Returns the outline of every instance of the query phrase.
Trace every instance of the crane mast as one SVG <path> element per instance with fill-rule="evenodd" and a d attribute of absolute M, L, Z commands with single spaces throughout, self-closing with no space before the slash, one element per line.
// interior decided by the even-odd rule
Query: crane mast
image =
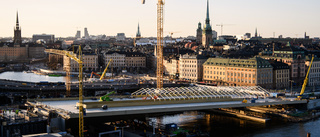
<path fill-rule="evenodd" d="M 163 0 L 158 0 L 157 9 L 157 48 L 156 52 L 157 56 L 157 88 L 159 89 L 163 88 L 163 8 L 164 4 Z"/>
<path fill-rule="evenodd" d="M 157 66 L 157 73 L 156 71 L 157 77 L 157 88 L 159 89 L 163 88 L 163 8 L 164 4 L 165 4 L 163 0 L 158 0 L 157 7 L 157 46 L 156 50 Z M 142 4 L 145 4 L 145 0 L 142 0 Z"/>

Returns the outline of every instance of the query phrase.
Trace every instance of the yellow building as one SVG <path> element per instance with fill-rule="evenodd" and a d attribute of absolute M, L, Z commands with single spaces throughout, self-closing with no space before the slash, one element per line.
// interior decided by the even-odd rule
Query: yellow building
<path fill-rule="evenodd" d="M 272 88 L 273 77 L 272 76 L 273 72 L 272 71 L 272 67 L 268 61 L 258 57 L 247 59 L 239 59 L 217 58 L 209 58 L 203 65 L 203 81 L 209 83 L 213 83 L 219 85 L 242 86 L 254 86 L 258 85 L 267 88 Z"/>

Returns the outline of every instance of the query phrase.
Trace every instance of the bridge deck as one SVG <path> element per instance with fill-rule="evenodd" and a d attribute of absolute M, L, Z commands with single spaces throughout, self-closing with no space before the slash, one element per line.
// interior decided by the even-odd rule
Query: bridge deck
<path fill-rule="evenodd" d="M 304 100 L 298 101 L 293 99 L 289 100 L 269 99 L 260 99 L 255 101 L 257 103 L 243 103 L 240 101 L 231 101 L 217 102 L 195 103 L 176 104 L 154 105 L 139 106 L 121 107 L 111 107 L 107 110 L 103 110 L 100 108 L 92 108 L 86 110 L 86 117 L 112 116 L 119 115 L 143 114 L 148 113 L 174 112 L 179 111 L 184 111 L 201 110 L 217 108 L 243 107 L 252 106 L 277 105 L 282 104 L 300 104 L 308 102 Z M 39 103 L 46 106 L 50 108 L 68 110 L 62 115 L 67 115 L 67 117 L 72 118 L 78 118 L 78 110 L 75 106 L 78 101 L 76 100 L 72 100 L 68 101 L 49 101 Z M 95 102 L 95 100 L 85 100 L 85 102 Z"/>

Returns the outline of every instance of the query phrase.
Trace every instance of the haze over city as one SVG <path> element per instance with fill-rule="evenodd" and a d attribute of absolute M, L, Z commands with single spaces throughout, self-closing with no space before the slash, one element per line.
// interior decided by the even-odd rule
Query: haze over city
<path fill-rule="evenodd" d="M 13 29 L 16 19 L 16 12 L 19 11 L 19 19 L 22 30 L 22 37 L 30 37 L 34 34 L 54 34 L 58 37 L 63 37 L 74 36 L 77 30 L 82 30 L 87 27 L 90 35 L 106 34 L 111 36 L 121 32 L 125 33 L 128 38 L 136 35 L 138 21 L 140 25 L 141 32 L 143 37 L 156 36 L 156 0 L 146 0 L 145 5 L 141 4 L 141 0 L 93 0 L 89 1 L 81 0 L 67 0 L 69 1 L 59 0 L 51 1 L 47 0 L 43 1 L 35 0 L 11 0 L 9 1 L 3 1 L 0 16 L 1 20 L 0 29 L 0 37 L 13 37 Z M 263 37 L 271 37 L 281 35 L 285 37 L 303 37 L 305 31 L 311 37 L 320 37 L 320 28 L 319 24 L 320 20 L 317 16 L 320 10 L 317 6 L 320 5 L 320 1 L 316 0 L 308 0 L 304 1 L 296 0 L 284 0 L 280 1 L 274 0 L 263 0 L 259 1 L 251 0 L 210 0 L 209 2 L 211 23 L 213 28 L 220 36 L 220 28 L 215 24 L 232 24 L 223 28 L 223 34 L 234 35 L 242 35 L 247 32 L 252 33 L 258 28 L 258 33 Z M 167 0 L 165 5 L 164 34 L 167 35 L 171 32 L 178 32 L 173 37 L 196 35 L 196 30 L 198 22 L 204 23 L 206 12 L 206 0 Z"/>

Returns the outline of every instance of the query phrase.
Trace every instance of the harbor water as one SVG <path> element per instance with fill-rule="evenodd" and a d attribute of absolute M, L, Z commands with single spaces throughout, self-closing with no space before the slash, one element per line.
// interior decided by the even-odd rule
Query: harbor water
<path fill-rule="evenodd" d="M 7 80 L 17 81 L 28 82 L 32 82 L 39 83 L 40 81 L 57 82 L 65 82 L 65 77 L 61 76 L 62 77 L 55 77 L 44 75 L 40 75 L 32 73 L 19 72 L 15 72 L 11 71 L 13 72 L 4 72 L 0 74 L 0 79 Z"/>
<path fill-rule="evenodd" d="M 319 127 L 320 123 L 320 119 L 317 119 L 306 122 L 294 123 L 285 123 L 281 121 L 273 121 L 269 123 L 261 123 L 253 121 L 231 117 L 219 114 L 215 114 L 208 112 L 190 111 L 192 112 L 185 112 L 181 114 L 169 115 L 158 117 L 153 117 L 148 119 L 155 119 L 159 125 L 163 125 L 171 123 L 176 123 L 180 127 L 189 131 L 196 132 L 208 133 L 212 137 L 266 137 L 306 137 L 307 133 L 311 133 L 311 136 L 314 137 L 320 136 L 320 129 Z"/>

